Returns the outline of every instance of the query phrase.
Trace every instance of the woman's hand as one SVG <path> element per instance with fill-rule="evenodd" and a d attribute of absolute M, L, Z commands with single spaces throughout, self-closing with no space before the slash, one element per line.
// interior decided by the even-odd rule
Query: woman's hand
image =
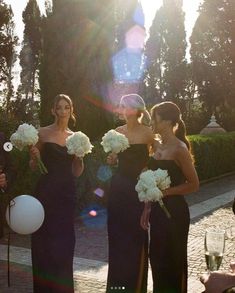
<path fill-rule="evenodd" d="M 141 227 L 145 230 L 148 230 L 149 228 L 149 221 L 151 209 L 151 203 L 145 203 L 145 206 L 141 216 L 140 223 Z"/>
<path fill-rule="evenodd" d="M 213 272 L 209 273 L 211 274 L 203 274 L 205 275 L 201 276 L 200 281 L 204 284 L 205 288 L 205 293 L 220 293 L 227 289 L 232 287 L 235 286 L 235 274 L 233 273 L 228 273 L 217 271 Z"/>
<path fill-rule="evenodd" d="M 30 155 L 31 159 L 32 159 L 36 161 L 39 157 L 40 159 L 40 153 L 39 149 L 35 146 L 31 146 L 30 149 Z"/>
<path fill-rule="evenodd" d="M 205 274 L 200 277 L 200 281 L 204 284 L 205 288 L 205 293 L 220 293 L 229 288 L 234 286 L 235 288 L 235 260 L 230 263 L 231 272 L 226 272 L 218 271 L 212 272 L 209 274 Z"/>
<path fill-rule="evenodd" d="M 31 146 L 29 149 L 30 153 L 30 159 L 31 157 L 29 164 L 32 170 L 35 170 L 37 167 L 37 160 L 40 159 L 40 153 L 39 149 L 35 146 Z"/>
<path fill-rule="evenodd" d="M 117 163 L 117 155 L 118 154 L 112 153 L 107 156 L 107 161 L 106 159 L 107 163 L 107 164 L 112 165 L 116 165 Z"/>
<path fill-rule="evenodd" d="M 5 188 L 7 184 L 6 176 L 5 173 L 1 173 L 0 176 L 0 188 Z"/>

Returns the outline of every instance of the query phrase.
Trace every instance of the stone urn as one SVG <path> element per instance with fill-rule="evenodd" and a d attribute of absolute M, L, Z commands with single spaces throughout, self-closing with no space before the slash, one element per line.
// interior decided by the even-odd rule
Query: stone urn
<path fill-rule="evenodd" d="M 216 121 L 215 115 L 213 113 L 210 119 L 210 122 L 206 127 L 201 130 L 200 134 L 207 134 L 222 133 L 226 133 L 225 129 L 222 128 Z"/>

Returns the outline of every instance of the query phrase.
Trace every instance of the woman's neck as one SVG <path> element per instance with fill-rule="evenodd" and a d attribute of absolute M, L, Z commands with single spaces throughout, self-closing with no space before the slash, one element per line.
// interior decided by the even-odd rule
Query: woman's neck
<path fill-rule="evenodd" d="M 140 125 L 140 122 L 135 118 L 137 117 L 133 118 L 135 117 L 128 119 L 126 123 L 127 130 L 129 131 L 133 130 Z"/>
<path fill-rule="evenodd" d="M 52 124 L 54 129 L 58 131 L 63 132 L 67 130 L 68 130 L 68 123 L 67 121 L 63 121 L 59 120 L 57 121 L 56 121 Z"/>
<path fill-rule="evenodd" d="M 161 140 L 162 144 L 168 144 L 175 140 L 175 138 L 176 138 L 174 133 L 173 133 L 172 129 L 164 129 L 166 130 L 162 131 L 162 133 L 160 133 Z"/>

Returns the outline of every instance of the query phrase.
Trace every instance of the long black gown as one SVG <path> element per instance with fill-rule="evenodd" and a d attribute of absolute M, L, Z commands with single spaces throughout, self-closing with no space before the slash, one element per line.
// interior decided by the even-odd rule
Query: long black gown
<path fill-rule="evenodd" d="M 34 293 L 45 293 L 49 292 L 62 293 L 74 292 L 73 275 L 73 259 L 75 242 L 74 223 L 75 191 L 75 179 L 72 173 L 72 164 L 73 156 L 67 154 L 67 148 L 55 143 L 47 142 L 44 143 L 41 155 L 43 161 L 48 170 L 48 174 L 41 176 L 37 185 L 35 195 L 43 205 L 45 212 L 45 218 L 43 224 L 38 231 L 32 234 L 32 258 L 34 289 Z"/>
<path fill-rule="evenodd" d="M 150 219 L 150 262 L 152 270 L 153 282 L 153 293 L 183 293 L 187 292 L 187 243 L 190 220 L 188 205 L 182 195 L 172 195 L 163 199 L 164 203 L 168 210 L 171 216 L 170 220 L 157 202 L 153 203 L 152 204 Z M 174 160 L 157 160 L 151 157 L 148 165 L 149 169 L 154 170 L 160 168 L 167 171 L 171 179 L 171 186 L 175 186 L 183 183 L 185 180 L 183 173 Z"/>
<path fill-rule="evenodd" d="M 112 179 L 108 200 L 108 229 L 109 251 L 109 263 L 107 287 L 107 292 L 126 292 L 130 293 L 135 292 L 146 292 L 147 288 L 148 249 L 148 239 L 147 232 L 142 229 L 140 225 L 140 219 L 144 206 L 138 199 L 138 195 L 134 188 L 137 183 L 137 178 L 144 167 L 146 167 L 148 159 L 148 149 L 146 144 L 132 144 L 128 149 L 118 154 L 118 170 Z"/>

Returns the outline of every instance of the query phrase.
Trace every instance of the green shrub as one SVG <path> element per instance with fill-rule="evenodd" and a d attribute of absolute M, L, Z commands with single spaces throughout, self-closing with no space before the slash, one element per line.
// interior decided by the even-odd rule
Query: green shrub
<path fill-rule="evenodd" d="M 195 160 L 195 164 L 200 180 L 203 180 L 211 178 L 230 172 L 235 171 L 235 132 L 231 132 L 231 133 L 207 135 L 193 135 L 189 136 Z M 99 204 L 105 206 L 107 198 L 106 196 L 102 197 L 97 196 L 94 191 L 99 188 L 106 192 L 108 189 L 110 181 L 110 175 L 115 172 L 115 168 L 107 169 L 110 174 L 103 172 L 103 181 L 99 173 L 102 167 L 105 171 L 108 167 L 105 162 L 107 156 L 104 152 L 100 144 L 100 141 L 94 143 L 93 152 L 84 158 L 85 168 L 83 174 L 77 180 L 77 213 L 78 213 L 90 204 Z M 29 159 L 29 155 L 26 150 L 21 152 L 14 149 L 11 153 L 12 162 L 16 171 L 16 176 L 13 182 L 9 195 L 12 198 L 18 195 L 25 194 L 29 194 L 33 195 L 34 189 L 39 176 L 39 172 L 32 172 L 28 165 Z M 5 202 L 7 202 L 7 196 L 6 193 L 3 197 Z"/>
<path fill-rule="evenodd" d="M 235 171 L 235 132 L 232 132 L 224 134 L 198 135 L 188 136 L 191 143 L 194 156 L 195 160 L 195 164 L 200 180 L 203 180 L 215 177 L 230 172 Z"/>
<path fill-rule="evenodd" d="M 105 163 L 107 155 L 104 152 L 99 142 L 93 143 L 94 147 L 92 153 L 84 158 L 84 162 L 85 168 L 83 173 L 77 180 L 77 214 L 89 204 L 93 203 L 102 205 L 102 206 L 106 205 L 106 196 L 101 197 L 96 195 L 94 191 L 99 188 L 105 192 L 107 191 L 110 181 L 111 176 L 105 180 L 101 180 L 99 175 L 99 171 L 100 167 L 105 166 L 109 168 Z M 24 194 L 34 195 L 34 190 L 38 179 L 40 175 L 39 171 L 32 171 L 29 167 L 29 153 L 27 150 L 19 151 L 15 149 L 10 153 L 13 166 L 15 176 L 8 194 L 4 194 L 2 199 L 5 207 L 10 198 L 14 198 L 16 196 Z M 114 168 L 109 170 L 114 173 L 115 169 Z M 106 175 L 104 173 L 104 177 L 108 177 Z"/>

